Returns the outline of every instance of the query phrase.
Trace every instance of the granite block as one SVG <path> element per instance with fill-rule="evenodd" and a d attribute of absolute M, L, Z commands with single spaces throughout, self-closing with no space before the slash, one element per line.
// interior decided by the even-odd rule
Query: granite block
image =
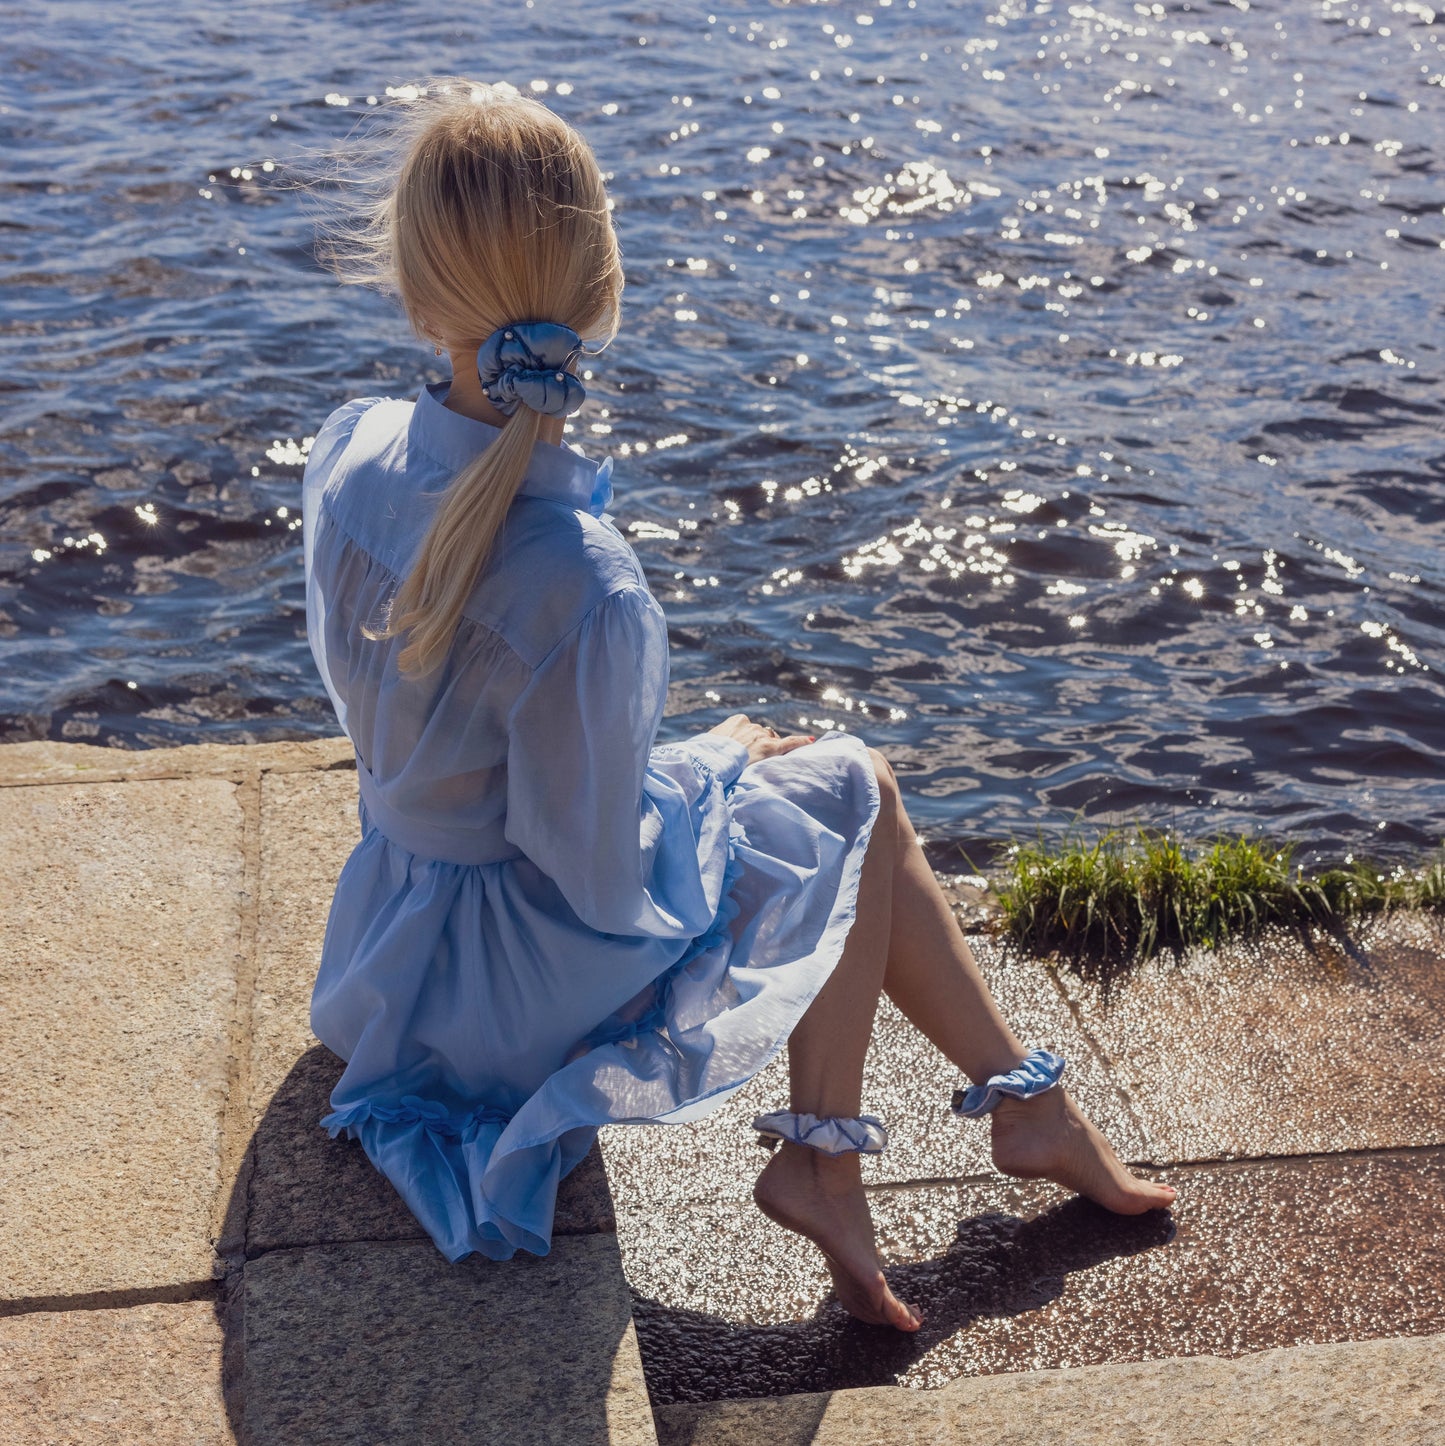
<path fill-rule="evenodd" d="M 222 1118 L 229 1081 L 232 1017 L 242 946 L 243 889 L 242 816 L 234 783 L 199 777 L 173 780 L 18 787 L 0 791 L 0 890 L 6 923 L 0 941 L 0 1153 L 0 1299 L 44 1301 L 62 1295 L 203 1281 L 212 1275 L 211 1213 L 221 1184 Z"/>
<path fill-rule="evenodd" d="M 1230 1360 L 1202 1357 L 993 1376 L 963 1381 L 938 1392 L 880 1387 L 773 1399 L 662 1407 L 656 1412 L 660 1446 L 882 1446 L 928 1441 L 933 1446 L 1038 1446 L 1144 1446 L 1164 1439 L 1206 1446 L 1287 1440 L 1332 1446 L 1387 1440 L 1394 1446 L 1435 1446 L 1445 1408 L 1445 1338 L 1430 1336 L 1283 1348 Z"/>
<path fill-rule="evenodd" d="M 1115 1064 L 1158 1162 L 1389 1148 L 1445 1143 L 1445 940 L 1436 919 L 1403 913 L 1368 925 L 1348 950 L 1325 941 L 1312 950 L 1288 935 L 1152 962 L 1106 989 L 1060 974 L 1085 1023 Z"/>
<path fill-rule="evenodd" d="M 869 1199 L 894 1293 L 924 1311 L 923 1328 L 913 1337 L 859 1324 L 836 1306 L 819 1254 L 750 1210 L 728 1202 L 646 1218 L 620 1212 L 619 1230 L 649 1385 L 656 1403 L 815 1392 L 872 1385 L 943 1386 L 964 1377 L 1189 1355 L 1229 1356 L 1310 1342 L 1445 1333 L 1445 1241 L 1433 1224 L 1445 1216 L 1445 1147 L 1420 1151 L 1198 1167 L 1168 1172 L 1180 1193 L 1172 1210 L 1122 1218 L 1045 1183 L 1005 1182 L 873 1191 Z"/>
<path fill-rule="evenodd" d="M 0 1446 L 94 1446 L 98 1443 L 146 1442 L 146 1446 L 230 1446 L 234 1439 L 223 1403 L 221 1381 L 222 1332 L 209 1299 L 108 1309 L 31 1313 L 0 1318 Z"/>
<path fill-rule="evenodd" d="M 251 1446 L 401 1442 L 512 1446 L 652 1446 L 655 1436 L 614 1235 L 600 1234 L 559 1239 L 550 1255 L 495 1262 L 474 1256 L 450 1265 L 428 1243 L 351 1244 L 272 1253 L 245 1265 L 245 1367 L 243 1439 Z"/>

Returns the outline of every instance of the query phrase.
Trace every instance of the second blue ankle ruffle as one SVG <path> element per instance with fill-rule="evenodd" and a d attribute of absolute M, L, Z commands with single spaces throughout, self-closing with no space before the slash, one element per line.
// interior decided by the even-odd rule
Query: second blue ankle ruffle
<path fill-rule="evenodd" d="M 1058 1086 L 1065 1064 L 1064 1058 L 1045 1049 L 1035 1049 L 1029 1053 L 1021 1063 L 1009 1072 L 992 1076 L 985 1083 L 954 1091 L 952 1111 L 962 1118 L 972 1118 L 991 1113 L 1005 1096 L 1027 1100 Z"/>
<path fill-rule="evenodd" d="M 880 1154 L 887 1146 L 886 1130 L 881 1120 L 872 1116 L 848 1117 L 818 1117 L 809 1113 L 778 1111 L 754 1118 L 753 1127 L 766 1137 L 801 1144 L 832 1156 L 855 1152 L 862 1154 Z"/>

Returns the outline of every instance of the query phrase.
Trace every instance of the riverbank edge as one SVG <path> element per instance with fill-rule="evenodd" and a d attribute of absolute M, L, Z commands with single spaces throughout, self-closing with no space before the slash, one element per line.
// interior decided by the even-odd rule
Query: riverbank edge
<path fill-rule="evenodd" d="M 1445 913 L 1445 846 L 1412 870 L 1351 858 L 1307 873 L 1292 865 L 1292 846 L 1263 837 L 1221 836 L 1191 843 L 1168 831 L 1103 827 L 1084 836 L 1079 830 L 1056 845 L 1041 840 L 1000 845 L 995 866 L 986 874 L 939 872 L 964 932 L 1006 937 L 1025 955 L 1057 961 L 1084 975 L 1120 972 L 1162 953 L 1236 942 L 1279 927 L 1309 937 L 1336 938 L 1373 916 L 1398 911 Z M 68 741 L 34 740 L 0 745 L 0 785 L 152 779 L 193 775 L 356 768 L 351 740 L 341 737 L 243 744 L 205 743 L 135 751 Z"/>

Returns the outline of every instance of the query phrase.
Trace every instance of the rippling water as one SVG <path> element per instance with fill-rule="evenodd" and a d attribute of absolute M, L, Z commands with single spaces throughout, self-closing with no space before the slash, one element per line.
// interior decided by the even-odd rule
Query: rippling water
<path fill-rule="evenodd" d="M 305 642 L 298 502 L 301 448 L 333 405 L 352 394 L 408 394 L 440 374 L 383 298 L 340 293 L 316 265 L 288 162 L 346 133 L 389 86 L 447 70 L 526 85 L 584 130 L 610 174 L 629 277 L 624 333 L 604 358 L 572 437 L 618 458 L 619 510 L 673 623 L 675 732 L 745 709 L 787 727 L 847 726 L 891 753 L 938 855 L 1086 819 L 1268 829 L 1322 848 L 1406 849 L 1445 834 L 1439 524 L 1445 511 L 1445 21 L 1423 3 L 961 4 L 954 0 L 588 8 L 558 3 L 472 5 L 461 18 L 415 3 L 214 4 L 0 4 L 9 63 L 0 96 L 0 658 L 0 738 L 76 738 L 126 747 L 335 733 Z"/>

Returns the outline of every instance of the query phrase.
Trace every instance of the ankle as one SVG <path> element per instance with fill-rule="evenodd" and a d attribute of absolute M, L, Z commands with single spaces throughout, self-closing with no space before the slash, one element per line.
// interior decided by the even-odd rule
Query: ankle
<path fill-rule="evenodd" d="M 784 1140 L 778 1146 L 773 1158 L 780 1172 L 792 1179 L 803 1183 L 808 1190 L 828 1194 L 845 1194 L 861 1188 L 861 1171 L 858 1153 L 832 1156 L 807 1146 Z"/>
<path fill-rule="evenodd" d="M 1017 1122 L 1043 1123 L 1066 1111 L 1067 1099 L 1064 1088 L 1060 1086 L 1032 1097 L 1023 1099 L 1007 1096 L 1000 1099 L 989 1117 L 993 1124 L 1007 1126 Z"/>
<path fill-rule="evenodd" d="M 1006 1074 L 1018 1068 L 1027 1058 L 1028 1050 L 1016 1040 L 1011 1043 L 1003 1042 L 976 1064 L 977 1073 L 971 1070 L 965 1072 L 974 1084 L 981 1084 L 998 1075 Z"/>

